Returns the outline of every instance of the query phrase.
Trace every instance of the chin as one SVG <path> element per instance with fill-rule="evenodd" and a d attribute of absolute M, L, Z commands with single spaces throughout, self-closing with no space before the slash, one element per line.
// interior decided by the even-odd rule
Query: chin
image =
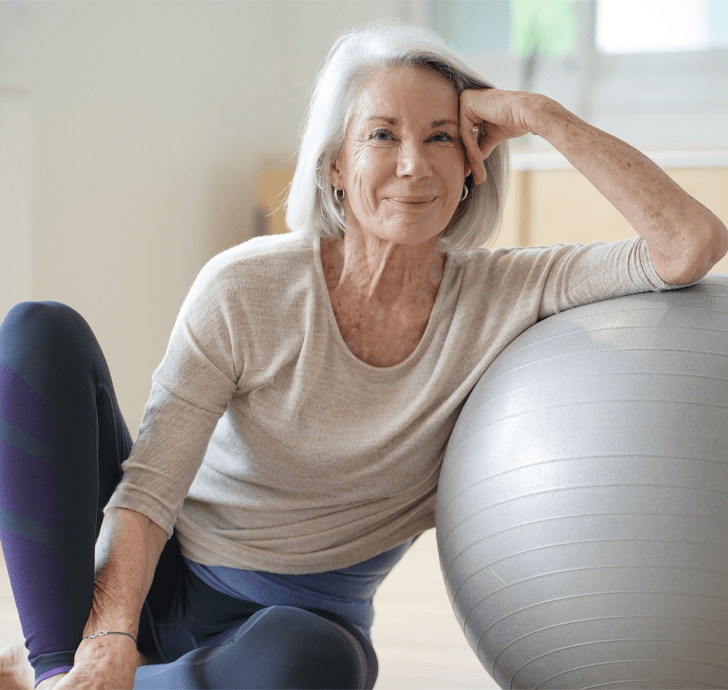
<path fill-rule="evenodd" d="M 400 218 L 393 219 L 378 231 L 374 233 L 379 237 L 384 240 L 399 244 L 408 245 L 415 245 L 427 243 L 439 237 L 446 227 L 449 220 L 437 222 L 433 221 L 427 222 L 417 222 L 410 218 Z"/>
<path fill-rule="evenodd" d="M 379 235 L 382 239 L 398 244 L 415 246 L 416 245 L 425 244 L 438 239 L 443 230 L 438 230 L 417 228 L 405 229 L 401 228 L 396 231 L 388 233 L 383 233 Z"/>

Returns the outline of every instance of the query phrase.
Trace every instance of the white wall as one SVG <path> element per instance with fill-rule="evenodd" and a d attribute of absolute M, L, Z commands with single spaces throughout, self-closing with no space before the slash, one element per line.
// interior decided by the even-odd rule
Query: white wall
<path fill-rule="evenodd" d="M 21 264 L 31 266 L 29 297 L 64 301 L 82 312 L 95 330 L 108 359 L 126 419 L 134 435 L 149 391 L 151 373 L 162 357 L 173 319 L 194 277 L 208 257 L 250 236 L 258 161 L 267 151 L 294 151 L 309 84 L 337 33 L 363 20 L 410 13 L 408 3 L 400 1 L 282 1 L 211 2 L 203 0 L 152 2 L 17 0 L 0 4 L 0 79 L 21 85 L 32 125 L 23 151 L 0 149 L 6 168 L 33 170 L 33 182 L 25 185 L 35 202 L 23 212 L 31 221 L 12 220 L 7 212 L 1 219 L 4 252 L 18 256 L 33 247 Z M 13 196 L 6 174 L 0 181 L 5 196 Z M 6 303 L 14 300 L 4 281 L 0 285 Z"/>
<path fill-rule="evenodd" d="M 32 213 L 33 173 L 33 117 L 29 97 L 18 84 L 0 81 L 0 314 L 5 314 L 12 305 L 29 298 L 32 291 L 33 233 Z"/>

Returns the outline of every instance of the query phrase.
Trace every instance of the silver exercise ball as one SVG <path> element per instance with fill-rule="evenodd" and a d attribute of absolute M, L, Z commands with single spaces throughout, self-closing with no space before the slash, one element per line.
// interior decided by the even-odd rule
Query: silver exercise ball
<path fill-rule="evenodd" d="M 673 292 L 630 296 L 576 308 L 543 320 L 516 339 L 494 362 L 468 398 L 449 441 L 438 490 L 437 539 L 448 594 L 467 639 L 485 668 L 502 688 L 728 688 L 728 276 L 710 275 L 700 285 Z"/>

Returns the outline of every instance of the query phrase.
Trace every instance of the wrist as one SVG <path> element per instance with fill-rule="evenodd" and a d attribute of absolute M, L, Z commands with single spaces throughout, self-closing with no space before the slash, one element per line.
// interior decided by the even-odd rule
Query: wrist
<path fill-rule="evenodd" d="M 579 122 L 578 118 L 556 101 L 546 96 L 538 94 L 530 94 L 533 98 L 530 109 L 532 116 L 528 124 L 530 132 L 555 145 L 559 138 L 565 134 L 567 129 Z"/>
<path fill-rule="evenodd" d="M 81 640 L 90 640 L 111 635 L 117 635 L 124 636 L 132 640 L 136 646 L 137 640 L 135 636 L 130 633 L 121 631 L 104 630 L 100 630 L 100 631 L 83 636 Z"/>
<path fill-rule="evenodd" d="M 131 663 L 132 659 L 136 660 L 137 650 L 136 642 L 128 635 L 99 635 L 93 637 L 89 635 L 82 638 L 76 650 L 74 658 L 74 666 L 81 662 L 95 661 L 105 663 L 110 660 L 122 658 Z"/>

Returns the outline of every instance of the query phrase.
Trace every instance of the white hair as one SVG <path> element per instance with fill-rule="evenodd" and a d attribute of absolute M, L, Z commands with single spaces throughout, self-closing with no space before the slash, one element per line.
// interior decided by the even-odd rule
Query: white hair
<path fill-rule="evenodd" d="M 431 30 L 412 26 L 400 21 L 389 20 L 364 24 L 341 35 L 334 44 L 317 76 L 308 110 L 302 126 L 302 137 L 296 170 L 288 192 L 286 221 L 290 231 L 327 237 L 341 237 L 345 227 L 343 205 L 337 202 L 330 180 L 331 167 L 343 146 L 349 121 L 359 92 L 374 72 L 397 66 L 420 67 L 432 70 L 446 78 L 458 95 L 464 90 L 494 88 L 452 50 L 443 39 Z M 474 186 L 470 175 L 465 181 L 471 192 L 459 205 L 441 236 L 441 248 L 446 251 L 468 251 L 482 245 L 496 233 L 499 227 L 505 200 L 508 176 L 508 146 L 505 142 L 498 145 L 485 162 L 487 182 Z"/>

